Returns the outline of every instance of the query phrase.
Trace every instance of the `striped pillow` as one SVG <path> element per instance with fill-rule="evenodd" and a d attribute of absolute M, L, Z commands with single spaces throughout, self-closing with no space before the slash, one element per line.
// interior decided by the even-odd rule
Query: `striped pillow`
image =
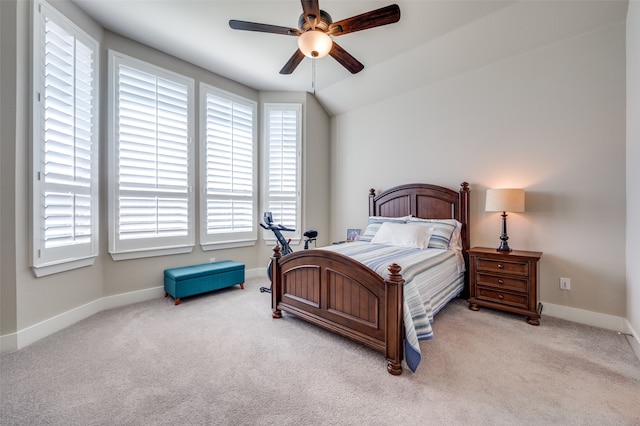
<path fill-rule="evenodd" d="M 427 223 L 434 228 L 429 244 L 429 248 L 448 249 L 453 235 L 458 228 L 458 224 L 459 222 L 454 219 L 421 219 L 412 217 L 408 222 L 420 222 Z"/>
<path fill-rule="evenodd" d="M 411 216 L 397 217 L 397 218 L 378 216 L 370 216 L 368 220 L 368 224 L 364 232 L 360 237 L 359 241 L 371 242 L 371 241 L 381 227 L 382 223 L 386 222 L 401 223 L 407 223 Z"/>

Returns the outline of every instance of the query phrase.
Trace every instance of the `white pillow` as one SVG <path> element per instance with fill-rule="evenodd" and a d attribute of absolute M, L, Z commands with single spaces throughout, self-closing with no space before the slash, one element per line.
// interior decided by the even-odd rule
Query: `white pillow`
<path fill-rule="evenodd" d="M 458 250 L 462 250 L 463 248 L 462 244 L 461 231 L 462 223 L 461 223 L 457 221 L 456 228 L 453 233 L 452 236 L 449 246 L 451 249 Z"/>
<path fill-rule="evenodd" d="M 424 249 L 427 248 L 434 228 L 421 224 L 414 223 L 410 224 L 389 222 L 383 222 L 378 231 L 369 243 L 374 244 L 391 245 L 401 247 Z"/>

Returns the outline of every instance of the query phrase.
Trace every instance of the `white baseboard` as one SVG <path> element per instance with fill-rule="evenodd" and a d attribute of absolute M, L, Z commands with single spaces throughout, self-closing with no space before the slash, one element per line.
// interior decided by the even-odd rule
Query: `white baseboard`
<path fill-rule="evenodd" d="M 102 311 L 158 298 L 164 297 L 164 290 L 163 285 L 147 289 L 103 297 L 55 316 L 14 333 L 0 336 L 0 353 L 6 353 L 16 351 L 65 328 Z M 266 277 L 266 268 L 257 268 L 245 271 L 245 279 L 253 278 Z"/>
<path fill-rule="evenodd" d="M 121 294 L 105 297 L 100 299 L 102 302 L 100 311 L 106 310 L 154 299 L 157 298 L 164 297 L 165 292 L 163 286 L 160 286 L 152 288 Z"/>
<path fill-rule="evenodd" d="M 253 278 L 260 278 L 267 277 L 266 267 L 262 267 L 264 268 L 255 268 L 250 270 L 246 270 L 245 273 L 245 277 L 246 279 Z"/>
<path fill-rule="evenodd" d="M 541 302 L 543 306 L 542 315 L 546 315 L 571 321 L 583 324 L 626 333 L 629 333 L 628 323 L 624 318 L 611 315 L 594 312 L 545 302 Z"/>
<path fill-rule="evenodd" d="M 620 317 L 558 305 L 542 302 L 543 308 L 542 314 L 583 324 L 602 328 L 619 332 L 625 335 L 630 345 L 640 360 L 640 335 L 633 328 L 627 319 Z"/>
<path fill-rule="evenodd" d="M 163 287 L 155 287 L 147 289 L 116 295 L 104 297 L 85 304 L 23 329 L 8 335 L 0 336 L 0 353 L 11 352 L 25 347 L 35 342 L 74 324 L 95 314 L 105 310 L 153 299 L 165 296 Z"/>

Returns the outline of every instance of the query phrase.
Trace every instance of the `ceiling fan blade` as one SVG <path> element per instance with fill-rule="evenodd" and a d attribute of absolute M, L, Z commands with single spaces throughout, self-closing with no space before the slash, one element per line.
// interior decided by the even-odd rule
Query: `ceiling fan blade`
<path fill-rule="evenodd" d="M 302 7 L 305 20 L 310 26 L 313 30 L 317 24 L 320 17 L 320 11 L 319 4 L 318 0 L 301 0 Z"/>
<path fill-rule="evenodd" d="M 240 30 L 261 32 L 285 35 L 297 36 L 300 35 L 300 31 L 297 29 L 286 27 L 272 25 L 266 24 L 235 20 L 229 20 L 229 26 L 233 29 Z"/>
<path fill-rule="evenodd" d="M 331 49 L 329 53 L 331 56 L 353 74 L 359 73 L 365 66 L 340 46 L 334 41 Z"/>
<path fill-rule="evenodd" d="M 400 18 L 400 10 L 398 5 L 394 4 L 388 6 L 332 23 L 329 27 L 327 33 L 334 36 L 338 36 L 354 32 L 368 29 L 393 23 L 398 22 Z"/>
<path fill-rule="evenodd" d="M 291 74 L 296 68 L 304 58 L 306 56 L 298 48 L 280 71 L 280 74 Z"/>

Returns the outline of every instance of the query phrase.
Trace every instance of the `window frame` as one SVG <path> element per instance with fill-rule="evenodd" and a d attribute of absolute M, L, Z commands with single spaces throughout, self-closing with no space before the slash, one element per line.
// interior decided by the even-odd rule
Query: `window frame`
<path fill-rule="evenodd" d="M 200 82 L 200 98 L 199 102 L 200 112 L 200 137 L 201 141 L 199 153 L 200 181 L 200 243 L 203 251 L 256 245 L 258 235 L 256 218 L 258 205 L 258 174 L 255 170 L 257 164 L 258 140 L 258 129 L 257 102 L 221 89 L 211 85 Z M 208 189 L 208 138 L 207 129 L 208 123 L 207 118 L 208 114 L 207 103 L 209 94 L 251 109 L 252 124 L 251 135 L 252 144 L 251 153 L 252 157 L 251 210 L 251 231 L 236 231 L 208 234 L 208 202 L 209 198 Z M 233 194 L 231 199 L 242 199 L 246 197 Z"/>
<path fill-rule="evenodd" d="M 99 156 L 100 110 L 99 106 L 100 94 L 100 67 L 99 42 L 92 37 L 81 28 L 45 1 L 38 0 L 33 3 L 32 14 L 32 74 L 31 137 L 32 141 L 31 158 L 31 189 L 32 193 L 31 222 L 31 266 L 36 277 L 40 277 L 92 265 L 99 253 Z M 47 142 L 45 138 L 45 99 L 46 95 L 45 80 L 46 66 L 45 62 L 46 24 L 48 19 L 72 38 L 74 45 L 79 42 L 91 52 L 92 62 L 90 68 L 92 77 L 90 102 L 92 113 L 87 121 L 90 135 L 87 139 L 88 151 L 91 158 L 87 161 L 76 150 L 79 146 L 74 142 L 73 168 L 80 162 L 88 164 L 88 184 L 53 183 L 46 180 L 46 156 Z M 45 241 L 46 217 L 45 192 L 56 190 L 60 193 L 80 195 L 91 200 L 88 210 L 89 226 L 89 241 L 85 243 L 62 244 L 56 247 L 46 247 Z M 77 122 L 78 114 L 76 103 L 80 101 L 76 91 L 79 83 L 75 78 L 80 67 L 68 64 L 73 67 L 73 112 L 73 140 L 79 131 L 87 132 L 87 127 L 81 128 Z M 72 221 L 76 225 L 79 217 L 76 213 L 76 205 L 74 200 Z M 78 51 L 74 48 L 73 63 L 77 60 Z"/>
<path fill-rule="evenodd" d="M 294 231 L 282 231 L 282 235 L 287 239 L 291 239 L 292 244 L 299 244 L 302 239 L 302 157 L 303 153 L 302 128 L 302 103 L 286 103 L 270 102 L 263 105 L 263 145 L 262 190 L 263 197 L 261 204 L 264 212 L 269 211 L 269 204 L 271 200 L 271 195 L 269 191 L 269 186 L 270 178 L 269 173 L 270 151 L 270 111 L 277 110 L 283 111 L 288 109 L 295 111 L 296 115 L 296 190 L 295 201 L 296 209 Z M 263 239 L 267 245 L 272 245 L 277 241 L 272 231 L 263 230 Z M 278 221 L 274 216 L 274 221 L 277 225 Z M 259 217 L 262 218 L 262 212 Z"/>
<path fill-rule="evenodd" d="M 108 55 L 108 104 L 109 108 L 108 119 L 108 219 L 109 253 L 115 261 L 121 260 L 188 253 L 192 251 L 195 244 L 195 222 L 194 167 L 195 159 L 194 138 L 195 108 L 194 103 L 195 83 L 194 79 L 116 51 L 109 48 Z M 120 64 L 144 73 L 150 73 L 158 77 L 184 85 L 187 90 L 187 105 L 186 109 L 187 117 L 187 189 L 184 197 L 187 202 L 187 231 L 185 236 L 127 239 L 119 238 L 120 228 L 118 221 L 119 215 L 119 201 L 120 187 L 118 183 L 119 167 L 118 156 L 120 142 L 117 137 L 119 121 L 118 112 L 119 107 L 117 93 L 119 86 L 119 77 L 118 72 Z M 165 192 L 157 190 L 155 194 L 164 194 Z M 153 195 L 153 190 L 147 192 Z"/>

